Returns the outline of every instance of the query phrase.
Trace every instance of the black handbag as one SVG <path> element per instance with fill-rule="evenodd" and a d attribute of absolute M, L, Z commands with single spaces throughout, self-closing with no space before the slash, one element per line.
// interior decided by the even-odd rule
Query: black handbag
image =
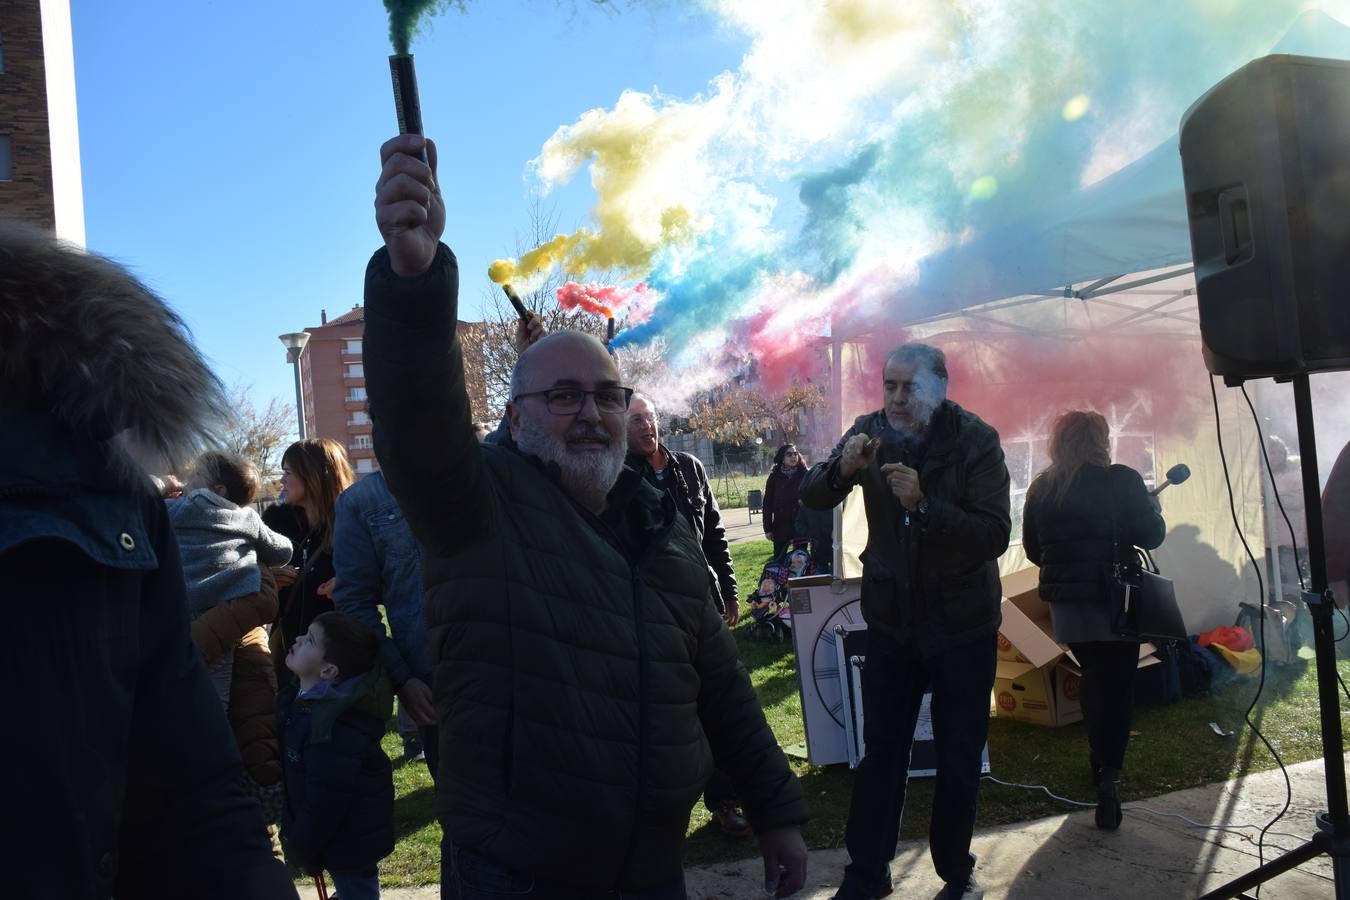
<path fill-rule="evenodd" d="M 1126 562 L 1119 559 L 1119 548 L 1113 514 L 1112 521 L 1113 552 L 1114 560 L 1107 581 L 1115 612 L 1113 630 L 1121 636 L 1146 640 L 1188 640 L 1183 618 L 1177 605 L 1173 582 L 1161 575 L 1150 553 L 1145 549 L 1134 547 L 1134 560 Z"/>

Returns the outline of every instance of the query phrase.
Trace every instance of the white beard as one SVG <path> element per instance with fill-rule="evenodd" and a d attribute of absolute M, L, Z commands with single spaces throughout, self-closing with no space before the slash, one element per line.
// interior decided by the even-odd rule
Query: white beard
<path fill-rule="evenodd" d="M 606 499 L 621 473 L 627 453 L 627 431 L 621 431 L 617 437 L 609 434 L 601 424 L 589 425 L 578 422 L 569 430 L 566 438 L 560 438 L 527 416 L 522 416 L 515 441 L 520 451 L 558 465 L 563 489 L 586 508 L 597 513 L 605 509 Z M 567 439 L 575 439 L 592 438 L 607 441 L 610 447 L 605 451 L 572 451 L 567 444 Z"/>

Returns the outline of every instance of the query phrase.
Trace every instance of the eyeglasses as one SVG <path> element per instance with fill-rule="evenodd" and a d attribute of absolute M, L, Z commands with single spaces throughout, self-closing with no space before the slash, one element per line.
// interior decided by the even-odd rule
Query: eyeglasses
<path fill-rule="evenodd" d="M 513 402 L 532 396 L 543 396 L 549 412 L 558 415 L 571 415 L 581 412 L 587 396 L 593 397 L 598 411 L 604 413 L 621 413 L 625 412 L 635 391 L 631 388 L 617 386 L 600 388 L 591 391 L 568 387 L 557 388 L 520 394 L 513 398 Z"/>

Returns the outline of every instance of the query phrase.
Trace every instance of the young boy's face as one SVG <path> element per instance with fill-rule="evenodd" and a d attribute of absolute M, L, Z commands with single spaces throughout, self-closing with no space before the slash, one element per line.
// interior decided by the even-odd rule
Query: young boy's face
<path fill-rule="evenodd" d="M 304 682 L 316 682 L 333 678 L 337 676 L 337 667 L 324 660 L 323 641 L 323 628 L 317 623 L 312 623 L 306 632 L 297 637 L 285 659 L 285 666 Z"/>

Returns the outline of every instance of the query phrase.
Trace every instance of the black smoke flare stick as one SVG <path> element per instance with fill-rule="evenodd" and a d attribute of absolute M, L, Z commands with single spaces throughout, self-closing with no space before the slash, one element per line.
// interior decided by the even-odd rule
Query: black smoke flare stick
<path fill-rule="evenodd" d="M 523 321 L 529 321 L 533 315 L 526 307 L 514 290 L 509 284 L 503 284 L 502 289 L 516 311 L 519 317 Z"/>
<path fill-rule="evenodd" d="M 615 334 L 615 317 L 609 316 L 607 322 L 607 329 L 606 346 L 608 347 L 614 338 Z"/>
<path fill-rule="evenodd" d="M 389 64 L 399 130 L 401 134 L 415 134 L 420 136 L 424 135 L 413 54 L 394 54 L 389 56 Z M 429 162 L 425 147 L 418 153 L 419 157 L 424 163 Z"/>

